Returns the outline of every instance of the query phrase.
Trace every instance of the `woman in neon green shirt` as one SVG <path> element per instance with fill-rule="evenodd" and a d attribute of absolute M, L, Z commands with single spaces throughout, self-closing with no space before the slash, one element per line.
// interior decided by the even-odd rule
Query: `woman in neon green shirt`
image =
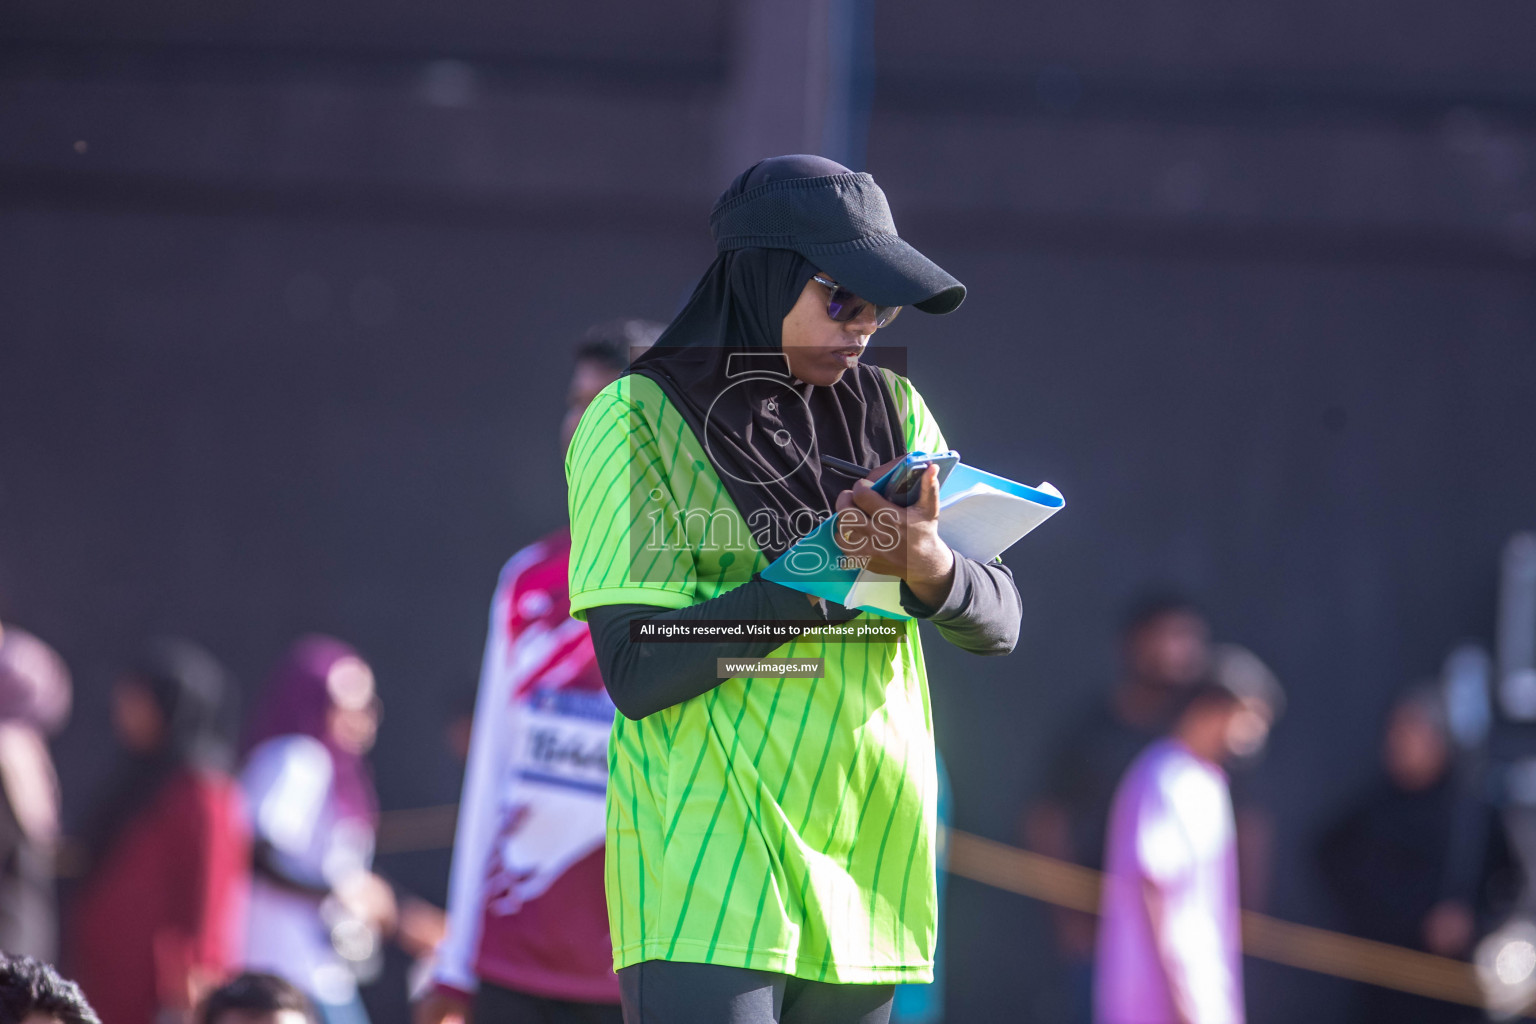
<path fill-rule="evenodd" d="M 907 620 L 899 643 L 735 641 L 676 644 L 637 641 L 647 623 L 827 619 L 846 622 L 859 614 L 760 579 L 758 572 L 823 518 L 837 514 L 839 546 L 875 571 L 899 577 L 905 610 L 935 623 L 946 640 L 981 654 L 1008 653 L 1018 638 L 1019 599 L 1008 569 L 958 556 L 938 537 L 937 483 L 930 471 L 913 506 L 899 509 L 859 481 L 829 469 L 822 457 L 877 468 L 910 451 L 943 451 L 945 438 L 906 378 L 862 360 L 870 338 L 908 303 L 930 313 L 948 313 L 964 298 L 963 286 L 900 239 L 874 179 L 817 157 L 782 157 L 762 162 L 739 177 L 717 204 L 710 220 L 719 255 L 662 339 L 587 409 L 567 457 L 573 542 L 572 613 L 589 621 L 606 684 L 620 712 L 611 740 L 606 871 L 610 924 L 627 1021 L 878 1022 L 888 1018 L 893 983 L 930 981 L 937 921 L 934 870 L 936 776 L 928 694 L 917 628 Z M 716 659 L 758 657 L 822 658 L 822 678 L 717 678 Z"/>

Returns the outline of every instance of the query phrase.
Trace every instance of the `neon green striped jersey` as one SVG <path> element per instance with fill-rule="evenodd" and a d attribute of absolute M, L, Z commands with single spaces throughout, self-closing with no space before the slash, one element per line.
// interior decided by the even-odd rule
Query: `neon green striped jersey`
<path fill-rule="evenodd" d="M 930 982 L 937 920 L 934 860 L 937 786 L 929 700 L 917 625 L 909 620 L 902 644 L 795 641 L 773 652 L 776 657 L 824 657 L 824 678 L 732 678 L 699 697 L 634 722 L 618 716 L 611 734 L 607 812 L 606 889 L 616 969 L 653 959 L 738 966 L 834 983 Z M 566 457 L 573 544 L 570 569 L 572 613 L 581 619 L 594 606 L 639 603 L 674 609 L 706 601 L 744 582 L 767 564 L 694 434 L 652 379 L 632 374 L 606 387 L 584 414 Z M 921 398 L 904 378 L 886 371 L 910 450 L 942 451 L 946 443 Z"/>

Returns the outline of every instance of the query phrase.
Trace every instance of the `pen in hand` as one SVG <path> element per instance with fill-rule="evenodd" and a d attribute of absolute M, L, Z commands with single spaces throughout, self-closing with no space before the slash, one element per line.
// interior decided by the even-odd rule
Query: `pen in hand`
<path fill-rule="evenodd" d="M 820 454 L 819 458 L 822 465 L 858 479 L 868 478 L 875 471 L 855 463 L 824 454 Z"/>

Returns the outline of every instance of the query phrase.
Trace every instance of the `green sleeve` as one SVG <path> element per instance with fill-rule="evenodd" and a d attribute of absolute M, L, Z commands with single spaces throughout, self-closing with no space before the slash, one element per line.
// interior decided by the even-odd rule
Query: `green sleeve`
<path fill-rule="evenodd" d="M 949 450 L 943 434 L 922 397 L 908 379 L 886 368 L 880 368 L 892 393 L 899 415 L 903 421 L 904 436 L 908 450 L 933 453 Z"/>
<path fill-rule="evenodd" d="M 679 609 L 696 603 L 696 569 L 690 544 L 682 542 L 677 504 L 667 478 L 667 468 L 653 425 L 660 420 L 662 398 L 659 390 L 635 386 L 644 378 L 624 377 L 601 392 L 582 417 L 565 459 L 572 535 L 570 582 L 572 616 L 584 620 L 588 608 L 618 604 L 642 604 Z"/>

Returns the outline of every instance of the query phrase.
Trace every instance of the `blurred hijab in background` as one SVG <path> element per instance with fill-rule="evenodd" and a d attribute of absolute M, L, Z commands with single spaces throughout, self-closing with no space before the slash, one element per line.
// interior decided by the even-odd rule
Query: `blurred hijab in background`
<path fill-rule="evenodd" d="M 367 710 L 375 714 L 377 704 L 371 672 L 354 647 L 332 637 L 313 634 L 296 641 L 270 677 L 253 719 L 246 745 L 248 751 L 273 738 L 290 735 L 306 735 L 319 741 L 329 753 L 333 768 L 332 789 L 338 817 L 377 821 L 378 802 L 372 774 L 364 753 L 337 736 L 336 717 L 338 712 Z"/>

